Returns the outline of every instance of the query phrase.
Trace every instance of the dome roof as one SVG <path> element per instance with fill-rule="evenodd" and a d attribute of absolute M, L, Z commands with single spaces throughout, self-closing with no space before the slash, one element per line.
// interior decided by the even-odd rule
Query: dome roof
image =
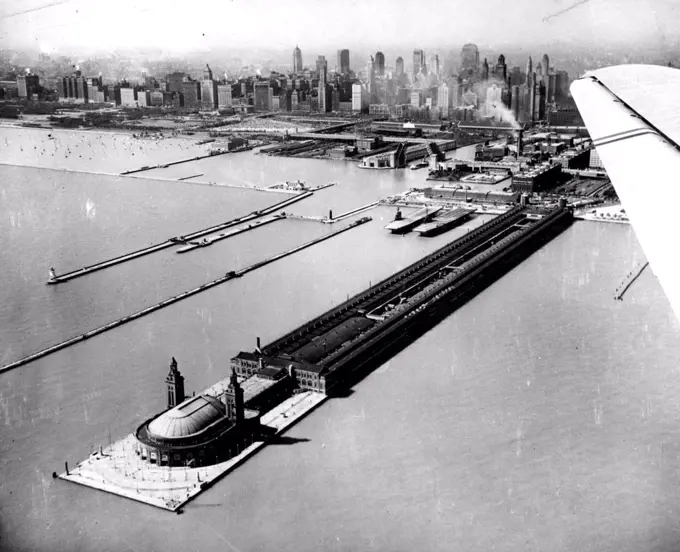
<path fill-rule="evenodd" d="M 165 412 L 149 423 L 148 431 L 151 436 L 162 438 L 170 438 L 187 437 L 197 433 L 219 420 L 225 417 L 226 413 L 224 405 L 218 399 L 204 395 L 200 395 L 191 398 Z"/>

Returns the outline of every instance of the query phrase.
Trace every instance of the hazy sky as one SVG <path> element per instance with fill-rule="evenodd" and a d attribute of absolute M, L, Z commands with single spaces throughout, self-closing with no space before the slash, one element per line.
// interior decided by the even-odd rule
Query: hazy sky
<path fill-rule="evenodd" d="M 458 45 L 469 41 L 488 46 L 551 44 L 554 40 L 567 41 L 593 40 L 633 44 L 637 41 L 674 41 L 680 33 L 680 0 L 334 0 L 0 0 L 0 48 L 22 48 L 32 46 L 48 53 L 78 49 L 82 50 L 146 47 L 157 47 L 172 53 L 228 48 L 259 47 L 289 50 L 297 43 L 304 52 L 331 51 L 341 47 L 366 46 L 377 49 L 397 45 L 415 47 Z"/>

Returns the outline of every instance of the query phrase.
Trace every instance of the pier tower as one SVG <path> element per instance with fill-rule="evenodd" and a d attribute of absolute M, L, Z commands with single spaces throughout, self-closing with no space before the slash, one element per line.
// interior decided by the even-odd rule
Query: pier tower
<path fill-rule="evenodd" d="M 237 423 L 242 422 L 244 418 L 244 392 L 238 381 L 235 369 L 233 367 L 230 379 L 230 384 L 225 393 L 225 397 L 227 406 L 227 417 Z"/>
<path fill-rule="evenodd" d="M 183 402 L 185 398 L 184 383 L 184 378 L 179 372 L 176 359 L 172 356 L 170 367 L 170 371 L 166 379 L 166 381 L 168 388 L 168 410 Z"/>

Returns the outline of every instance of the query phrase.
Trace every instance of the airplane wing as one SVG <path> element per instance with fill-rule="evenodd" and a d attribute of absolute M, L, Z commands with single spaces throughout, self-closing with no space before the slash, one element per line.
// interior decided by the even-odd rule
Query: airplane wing
<path fill-rule="evenodd" d="M 573 82 L 570 89 L 600 157 L 620 198 L 653 271 L 658 278 L 678 319 L 680 319 L 680 256 L 678 248 L 680 240 L 680 101 L 680 70 L 658 66 L 636 65 L 623 65 L 596 70 Z"/>

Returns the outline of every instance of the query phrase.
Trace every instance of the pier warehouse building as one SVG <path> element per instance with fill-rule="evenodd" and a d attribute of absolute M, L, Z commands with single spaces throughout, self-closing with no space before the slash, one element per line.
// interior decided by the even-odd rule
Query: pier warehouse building
<path fill-rule="evenodd" d="M 136 430 L 137 454 L 150 463 L 165 466 L 203 466 L 227 461 L 257 440 L 266 436 L 268 428 L 260 424 L 260 414 L 279 402 L 291 393 L 290 379 L 284 370 L 240 379 L 233 370 L 230 378 L 218 383 L 203 394 L 184 398 L 184 380 L 173 357 L 166 382 L 168 387 L 168 409 L 143 423 Z"/>

